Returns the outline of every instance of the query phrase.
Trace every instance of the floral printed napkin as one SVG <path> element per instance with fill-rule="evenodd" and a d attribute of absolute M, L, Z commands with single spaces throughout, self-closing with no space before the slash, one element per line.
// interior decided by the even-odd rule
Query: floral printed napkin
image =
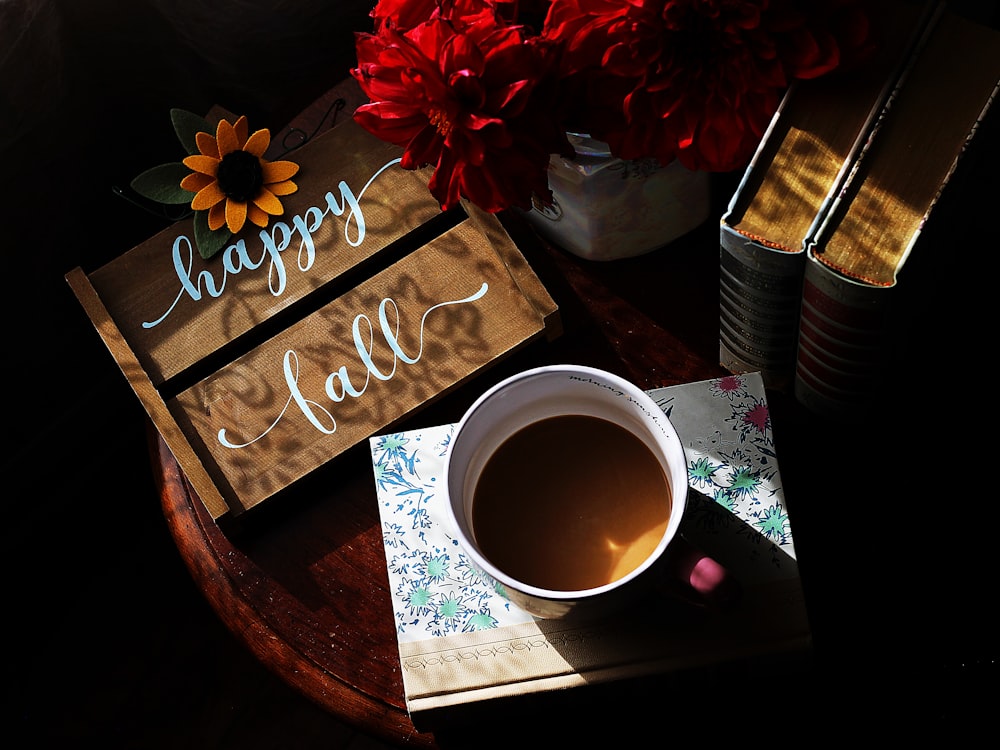
<path fill-rule="evenodd" d="M 757 372 L 650 390 L 650 394 L 672 421 L 686 446 L 690 491 L 682 533 L 728 567 L 744 584 L 798 578 L 794 547 L 773 440 L 770 416 L 763 383 Z M 485 579 L 469 563 L 448 530 L 443 511 L 443 466 L 455 425 L 445 425 L 369 438 L 397 633 L 400 644 L 530 622 L 535 619 L 504 598 L 492 580 Z"/>

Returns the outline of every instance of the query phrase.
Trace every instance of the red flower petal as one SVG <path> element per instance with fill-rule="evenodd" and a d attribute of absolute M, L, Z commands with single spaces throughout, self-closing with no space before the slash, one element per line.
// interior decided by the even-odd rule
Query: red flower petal
<path fill-rule="evenodd" d="M 535 100 L 531 95 L 555 62 L 547 54 L 549 44 L 528 43 L 519 28 L 505 26 L 484 0 L 458 0 L 442 6 L 441 14 L 400 33 L 385 22 L 375 34 L 357 36 L 358 67 L 352 73 L 372 102 L 357 109 L 354 119 L 376 136 L 405 147 L 401 165 L 407 168 L 435 165 L 428 187 L 446 210 L 465 196 L 490 212 L 512 205 L 530 206 L 531 193 L 539 186 L 547 192 L 546 176 L 549 154 L 566 148 L 565 136 L 558 124 L 538 116 L 538 110 L 551 106 L 551 100 Z"/>
<path fill-rule="evenodd" d="M 564 45 L 561 73 L 573 81 L 574 91 L 587 91 L 591 134 L 608 142 L 616 155 L 629 159 L 655 155 L 662 163 L 678 157 L 691 168 L 724 171 L 741 168 L 752 153 L 789 80 L 826 74 L 842 64 L 841 45 L 859 49 L 868 35 L 863 0 L 579 0 L 553 0 L 542 35 Z"/>

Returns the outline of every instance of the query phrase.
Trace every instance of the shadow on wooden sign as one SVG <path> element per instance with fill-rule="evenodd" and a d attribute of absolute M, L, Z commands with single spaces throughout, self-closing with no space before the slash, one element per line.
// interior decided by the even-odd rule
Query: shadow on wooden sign
<path fill-rule="evenodd" d="M 562 332 L 557 307 L 497 218 L 468 205 L 443 213 L 427 189 L 427 174 L 399 167 L 400 150 L 373 137 L 349 120 L 297 150 L 299 192 L 282 199 L 286 211 L 265 229 L 244 229 L 221 254 L 203 261 L 194 245 L 192 220 L 179 222 L 92 273 L 77 267 L 66 276 L 70 286 L 214 519 L 252 508 L 351 447 L 462 384 L 474 374 L 542 336 L 553 338 Z"/>

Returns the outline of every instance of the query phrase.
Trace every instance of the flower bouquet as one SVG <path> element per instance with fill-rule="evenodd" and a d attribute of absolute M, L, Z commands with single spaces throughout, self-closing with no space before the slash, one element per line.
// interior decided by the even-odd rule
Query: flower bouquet
<path fill-rule="evenodd" d="M 357 67 L 350 71 L 370 101 L 356 109 L 355 120 L 375 136 L 403 147 L 403 168 L 434 167 L 427 186 L 445 210 L 465 199 L 490 212 L 551 204 L 550 157 L 577 158 L 571 139 L 589 138 L 605 145 L 610 156 L 623 160 L 655 160 L 661 167 L 676 162 L 695 172 L 729 172 L 746 166 L 791 80 L 819 76 L 860 59 L 871 45 L 866 0 L 423 0 L 380 0 L 372 11 L 373 31 L 356 34 Z"/>

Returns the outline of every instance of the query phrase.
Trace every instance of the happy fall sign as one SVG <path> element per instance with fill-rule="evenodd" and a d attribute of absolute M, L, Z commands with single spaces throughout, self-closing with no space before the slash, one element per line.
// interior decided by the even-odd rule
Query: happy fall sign
<path fill-rule="evenodd" d="M 202 260 L 194 243 L 192 220 L 178 223 L 92 273 L 77 269 L 66 277 L 203 502 L 216 517 L 254 507 L 347 449 L 463 382 L 479 370 L 559 325 L 556 307 L 496 218 L 474 210 L 444 216 L 426 187 L 427 174 L 401 169 L 398 150 L 347 121 L 293 153 L 300 166 L 298 192 L 283 199 L 285 211 L 265 228 L 247 227 L 212 259 Z"/>

